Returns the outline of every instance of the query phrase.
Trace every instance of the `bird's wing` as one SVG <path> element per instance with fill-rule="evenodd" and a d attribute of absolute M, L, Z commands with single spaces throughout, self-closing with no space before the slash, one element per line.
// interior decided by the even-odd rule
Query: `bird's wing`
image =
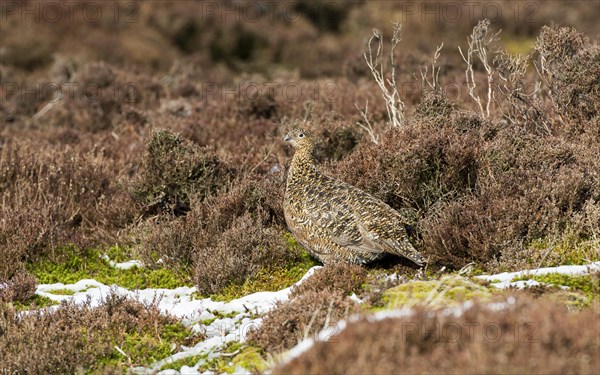
<path fill-rule="evenodd" d="M 403 256 L 420 265 L 424 264 L 425 260 L 422 256 L 412 245 L 409 240 L 400 214 L 384 203 L 368 194 L 353 187 L 349 187 L 356 198 L 356 204 L 352 206 L 352 222 L 351 229 L 347 232 L 355 235 L 333 237 L 332 241 L 353 250 L 364 252 L 379 253 L 385 252 Z"/>
<path fill-rule="evenodd" d="M 354 222 L 351 228 L 344 233 L 331 236 L 331 241 L 339 245 L 358 252 L 379 253 L 385 252 L 385 248 L 373 238 L 372 234 L 362 225 L 360 223 Z"/>

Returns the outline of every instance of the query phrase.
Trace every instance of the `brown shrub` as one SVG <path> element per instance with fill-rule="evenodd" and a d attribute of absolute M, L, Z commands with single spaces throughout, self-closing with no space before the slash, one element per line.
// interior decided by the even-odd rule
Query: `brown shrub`
<path fill-rule="evenodd" d="M 48 112 L 36 119 L 40 126 L 65 127 L 71 127 L 84 130 L 91 133 L 107 130 L 113 130 L 130 116 L 131 108 L 135 107 L 139 110 L 147 109 L 157 105 L 160 98 L 164 96 L 164 88 L 156 81 L 145 75 L 128 72 L 105 63 L 92 63 L 81 68 L 61 87 L 62 97 L 48 107 Z"/>
<path fill-rule="evenodd" d="M 111 293 L 98 307 L 92 307 L 90 301 L 81 305 L 67 303 L 54 310 L 33 311 L 25 315 L 18 314 L 15 310 L 5 305 L 0 305 L 0 360 L 2 371 L 21 373 L 73 373 L 96 368 L 98 361 L 107 359 L 115 355 L 114 345 L 121 346 L 126 335 L 140 335 L 149 332 L 157 336 L 156 341 L 160 341 L 160 336 L 165 325 L 175 323 L 176 319 L 161 314 L 156 304 L 146 305 Z M 145 354 L 131 353 L 133 363 L 137 363 L 137 356 Z"/>
<path fill-rule="evenodd" d="M 191 212 L 190 214 L 170 220 L 148 220 L 132 230 L 136 238 L 135 257 L 142 261 L 145 266 L 150 268 L 165 267 L 179 271 L 183 270 L 187 271 L 191 267 L 193 258 L 194 248 L 194 238 L 201 230 L 201 223 L 196 222 Z"/>
<path fill-rule="evenodd" d="M 316 145 L 315 156 L 318 160 L 329 161 L 338 161 L 351 153 L 360 141 L 361 138 L 356 129 L 348 127 L 337 127 L 331 130 L 329 129 L 323 129 L 319 137 L 320 142 Z"/>
<path fill-rule="evenodd" d="M 109 241 L 114 238 L 116 232 L 132 221 L 134 213 L 129 196 L 119 185 L 119 170 L 122 166 L 109 160 L 103 150 L 98 148 L 85 152 L 67 147 L 42 146 L 30 141 L 14 141 L 6 144 L 0 149 L 0 191 L 3 196 L 0 206 L 0 252 L 7 262 L 0 262 L 0 279 L 10 278 L 18 270 L 20 261 L 34 259 L 58 246 L 69 244 L 87 246 L 98 240 Z"/>
<path fill-rule="evenodd" d="M 297 259 L 299 254 L 289 248 L 286 240 L 282 207 L 283 193 L 283 183 L 279 178 L 273 176 L 264 178 L 247 177 L 237 181 L 230 190 L 208 198 L 202 202 L 195 201 L 190 212 L 186 216 L 167 222 L 148 223 L 139 229 L 139 255 L 144 263 L 151 267 L 161 258 L 161 265 L 177 267 L 191 265 L 194 282 L 202 294 L 217 293 L 230 284 L 242 284 L 245 280 L 254 276 L 260 271 L 284 266 Z"/>
<path fill-rule="evenodd" d="M 36 288 L 36 280 L 34 276 L 25 271 L 19 271 L 14 276 L 7 280 L 2 280 L 0 277 L 0 303 L 4 303 L 14 301 L 18 301 L 22 302 L 27 300 L 34 295 Z"/>
<path fill-rule="evenodd" d="M 249 177 L 242 180 L 232 188 L 230 192 L 208 200 L 187 218 L 200 224 L 200 230 L 193 239 L 194 253 L 194 279 L 201 293 L 216 293 L 229 284 L 238 284 L 255 275 L 259 270 L 283 266 L 299 256 L 288 248 L 283 225 L 284 221 L 282 208 L 283 194 L 283 183 L 277 178 L 263 178 L 259 180 Z"/>
<path fill-rule="evenodd" d="M 217 293 L 229 285 L 240 285 L 247 279 L 256 275 L 260 270 L 284 266 L 298 255 L 288 250 L 284 228 L 265 225 L 266 215 L 259 211 L 253 214 L 249 213 L 233 218 L 230 226 L 218 236 L 212 237 L 212 241 L 205 243 L 205 238 L 201 238 L 195 243 L 194 264 L 194 279 L 199 291 L 203 293 Z"/>
<path fill-rule="evenodd" d="M 324 267 L 316 271 L 313 275 L 298 286 L 293 288 L 289 298 L 293 298 L 311 292 L 316 292 L 324 290 L 329 290 L 342 293 L 346 295 L 350 294 L 352 291 L 356 291 L 366 280 L 367 273 L 364 267 L 343 263 L 339 263 Z"/>
<path fill-rule="evenodd" d="M 166 130 L 155 130 L 149 138 L 140 171 L 134 185 L 133 192 L 143 206 L 144 215 L 152 215 L 158 213 L 166 213 L 174 215 L 180 215 L 190 210 L 192 198 L 202 200 L 228 185 L 231 174 L 231 168 L 219 159 L 215 152 L 210 149 L 201 147 Z"/>
<path fill-rule="evenodd" d="M 547 76 L 550 82 L 550 94 L 554 99 L 560 110 L 578 120 L 588 121 L 600 113 L 600 108 L 598 102 L 600 95 L 600 48 L 596 45 L 592 45 L 587 37 L 573 28 L 563 27 L 553 27 L 543 26 L 534 47 L 541 57 L 542 74 Z M 597 129 L 591 127 L 589 131 L 597 134 Z"/>
<path fill-rule="evenodd" d="M 356 291 L 366 280 L 366 270 L 360 266 L 341 263 L 326 266 L 316 271 L 313 275 L 298 286 L 292 288 L 290 295 L 290 300 L 279 304 L 265 316 L 260 327 L 250 333 L 248 339 L 269 352 L 276 353 L 290 348 L 302 340 L 316 334 L 321 330 L 335 324 L 339 320 L 347 317 L 349 313 L 357 310 L 357 306 L 348 296 L 352 291 Z"/>
<path fill-rule="evenodd" d="M 10 27 L 13 31 L 6 39 L 3 44 L 5 50 L 2 54 L 3 59 L 3 64 L 10 65 L 30 72 L 44 67 L 50 64 L 53 59 L 52 53 L 56 46 L 58 40 L 57 35 L 50 35 L 42 40 L 38 36 L 46 31 L 44 27 L 38 23 L 26 22 L 28 27 L 24 27 L 12 18 L 10 23 L 5 26 Z"/>
<path fill-rule="evenodd" d="M 542 136 L 512 129 L 498 129 L 491 131 L 496 134 L 483 144 L 478 163 L 480 170 L 486 173 L 478 173 L 476 189 L 470 194 L 442 204 L 429 211 L 419 223 L 425 247 L 429 249 L 432 261 L 458 268 L 472 260 L 493 266 L 501 258 L 511 267 L 523 267 L 532 261 L 531 255 L 524 251 L 524 246 L 535 239 L 557 236 L 568 229 L 576 231 L 576 237 L 586 239 L 594 233 L 579 220 L 585 205 L 595 205 L 598 200 L 596 192 L 600 182 L 594 170 L 598 168 L 597 163 L 588 146 L 566 141 L 560 137 Z"/>
<path fill-rule="evenodd" d="M 391 129 L 382 136 L 381 144 L 363 143 L 353 153 L 329 170 L 333 174 L 372 193 L 400 211 L 422 240 L 422 250 L 430 259 L 430 265 L 460 268 L 472 260 L 495 269 L 500 259 L 509 267 L 523 267 L 530 263 L 535 255 L 523 251 L 527 244 L 536 239 L 560 236 L 567 229 L 575 233 L 576 238 L 586 239 L 593 236 L 593 230 L 581 220 L 584 206 L 588 206 L 587 212 L 592 213 L 600 197 L 595 193 L 600 186 L 600 179 L 595 171 L 599 168 L 597 159 L 591 152 L 597 145 L 597 139 L 584 135 L 580 137 L 542 134 L 532 127 L 513 128 L 501 122 L 483 121 L 474 113 L 457 110 L 441 93 L 431 93 L 426 95 L 417 108 L 416 116 L 402 129 Z"/>
<path fill-rule="evenodd" d="M 346 159 L 336 165 L 335 172 L 340 178 L 372 193 L 396 209 L 407 208 L 414 210 L 426 210 L 439 202 L 471 191 L 475 186 L 477 175 L 477 158 L 479 138 L 476 129 L 469 129 L 468 118 L 458 118 L 444 127 L 438 127 L 426 121 L 411 124 L 402 129 L 390 129 L 382 137 L 381 145 L 370 143 L 364 143 Z M 461 127 L 467 127 L 464 131 Z"/>
<path fill-rule="evenodd" d="M 274 374 L 305 374 L 309 373 L 346 374 L 389 374 L 398 372 L 417 373 L 544 373 L 594 374 L 600 370 L 600 341 L 597 328 L 600 321 L 598 312 L 587 310 L 579 312 L 570 312 L 563 306 L 546 301 L 519 297 L 515 303 L 505 302 L 498 309 L 484 303 L 477 303 L 458 314 L 452 314 L 420 308 L 408 317 L 377 320 L 363 319 L 351 324 L 328 341 L 318 342 L 301 356 L 274 370 Z"/>
<path fill-rule="evenodd" d="M 309 290 L 286 302 L 280 303 L 264 317 L 261 325 L 258 329 L 250 331 L 247 340 L 271 353 L 278 353 L 290 348 L 304 339 L 315 335 L 323 329 L 334 325 L 340 320 L 346 318 L 358 307 L 346 294 L 339 290 L 324 289 L 319 291 Z"/>

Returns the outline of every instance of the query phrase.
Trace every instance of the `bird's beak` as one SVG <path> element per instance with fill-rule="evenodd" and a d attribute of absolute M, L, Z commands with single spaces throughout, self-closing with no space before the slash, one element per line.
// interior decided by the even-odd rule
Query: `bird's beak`
<path fill-rule="evenodd" d="M 283 139 L 285 142 L 289 142 L 293 139 L 291 137 L 286 135 Z"/>

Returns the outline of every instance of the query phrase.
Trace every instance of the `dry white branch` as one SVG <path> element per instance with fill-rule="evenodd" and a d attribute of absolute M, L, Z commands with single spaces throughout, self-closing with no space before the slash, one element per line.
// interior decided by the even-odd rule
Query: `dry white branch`
<path fill-rule="evenodd" d="M 389 78 L 386 78 L 385 70 L 383 62 L 384 55 L 383 48 L 383 39 L 380 33 L 377 29 L 373 29 L 373 34 L 368 42 L 368 54 L 364 53 L 365 60 L 375 80 L 379 87 L 385 101 L 389 122 L 393 127 L 399 127 L 403 125 L 404 121 L 404 113 L 405 105 L 400 96 L 396 81 L 395 60 L 394 56 L 396 47 L 401 40 L 401 25 L 396 22 L 393 27 L 393 33 L 391 41 L 391 48 L 389 57 L 391 66 L 390 71 Z M 374 58 L 373 55 L 372 45 L 374 40 L 377 40 L 377 50 Z"/>
<path fill-rule="evenodd" d="M 361 115 L 362 118 L 364 123 L 357 121 L 356 124 L 363 129 L 368 133 L 370 137 L 372 142 L 376 144 L 379 144 L 379 137 L 375 132 L 368 117 L 368 100 L 366 100 L 365 109 L 364 111 L 360 109 L 357 103 L 355 103 L 355 106 Z"/>
<path fill-rule="evenodd" d="M 486 118 L 490 116 L 490 106 L 493 99 L 493 82 L 494 70 L 488 57 L 488 53 L 492 44 L 499 40 L 500 31 L 493 34 L 490 31 L 491 22 L 487 19 L 479 21 L 473 29 L 472 34 L 467 38 L 468 44 L 468 49 L 466 55 L 462 50 L 460 46 L 458 48 L 461 55 L 467 66 L 465 71 L 466 81 L 469 90 L 469 94 L 479 107 L 482 117 Z M 475 80 L 473 66 L 475 57 L 481 62 L 487 75 L 487 98 L 484 110 L 484 103 L 475 91 L 477 85 Z"/>
<path fill-rule="evenodd" d="M 437 47 L 433 57 L 431 67 L 431 81 L 428 76 L 429 74 L 429 67 L 425 65 L 425 68 L 420 70 L 422 82 L 422 87 L 428 86 L 434 91 L 438 91 L 440 87 L 439 79 L 440 67 L 437 67 L 437 62 L 440 56 L 440 52 L 445 44 L 443 43 Z"/>

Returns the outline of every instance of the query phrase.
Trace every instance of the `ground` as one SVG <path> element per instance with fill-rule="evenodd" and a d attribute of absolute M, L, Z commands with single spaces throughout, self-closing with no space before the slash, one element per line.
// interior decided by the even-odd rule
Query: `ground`
<path fill-rule="evenodd" d="M 3 1 L 0 11 L 0 373 L 208 373 L 239 372 L 306 373 L 397 372 L 398 367 L 412 373 L 599 373 L 600 158 L 600 57 L 597 1 L 460 2 L 434 1 L 222 1 L 61 1 Z M 393 255 L 366 266 L 338 264 L 322 267 L 288 232 L 282 206 L 292 149 L 281 138 L 295 125 L 310 130 L 318 141 L 314 154 L 321 172 L 368 192 L 401 213 L 411 243 L 428 261 L 424 268 Z M 441 334 L 459 326 L 464 339 Z M 475 322 L 489 331 L 468 331 Z M 536 342 L 524 341 L 534 330 Z"/>

